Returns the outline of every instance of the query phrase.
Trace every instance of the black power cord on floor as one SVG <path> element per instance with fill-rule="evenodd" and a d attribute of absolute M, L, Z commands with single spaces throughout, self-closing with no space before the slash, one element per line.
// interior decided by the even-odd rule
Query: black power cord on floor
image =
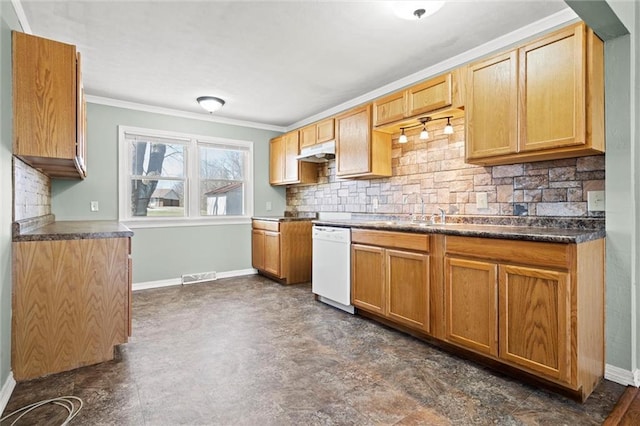
<path fill-rule="evenodd" d="M 13 426 L 24 416 L 28 413 L 44 405 L 51 403 L 61 406 L 67 410 L 68 416 L 60 426 L 67 426 L 71 420 L 77 416 L 83 406 L 83 400 L 75 396 L 62 396 L 64 397 L 59 397 L 41 401 L 28 405 L 10 413 L 4 417 L 0 418 L 0 422 L 4 421 L 18 414 L 21 414 L 8 426 Z M 79 405 L 76 407 L 75 402 Z"/>

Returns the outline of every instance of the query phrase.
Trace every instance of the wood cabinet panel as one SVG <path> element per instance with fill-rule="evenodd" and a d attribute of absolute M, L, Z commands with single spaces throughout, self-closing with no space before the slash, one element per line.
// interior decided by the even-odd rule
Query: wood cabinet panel
<path fill-rule="evenodd" d="M 385 299 L 386 295 L 385 286 L 385 274 L 384 249 L 377 247 L 356 244 L 352 244 L 352 302 L 354 306 L 382 315 L 386 315 L 386 306 Z"/>
<path fill-rule="evenodd" d="M 517 152 L 518 130 L 518 102 L 518 88 L 517 55 L 514 51 L 496 56 L 468 67 L 467 101 L 465 115 L 466 135 L 467 139 L 465 144 L 467 161 L 473 159 L 512 153 Z"/>
<path fill-rule="evenodd" d="M 586 74 L 586 45 L 583 26 L 575 26 L 525 46 L 519 50 L 521 114 L 520 125 L 520 151 L 527 151 L 554 148 L 570 145 L 584 145 L 586 141 L 585 134 L 586 100 L 585 96 Z"/>
<path fill-rule="evenodd" d="M 13 154 L 52 178 L 85 178 L 84 162 L 85 144 L 83 127 L 84 113 L 83 93 L 81 89 L 81 75 L 75 46 L 14 31 L 12 35 L 13 99 Z"/>
<path fill-rule="evenodd" d="M 411 87 L 407 91 L 407 105 L 406 116 L 408 117 L 432 112 L 452 105 L 452 73 L 447 73 Z"/>
<path fill-rule="evenodd" d="M 400 91 L 376 100 L 373 104 L 373 125 L 378 126 L 400 120 L 406 117 L 407 105 L 406 91 Z"/>
<path fill-rule="evenodd" d="M 337 117 L 335 126 L 336 136 L 336 175 L 342 178 L 353 177 L 380 177 L 391 176 L 391 135 L 377 131 L 373 131 L 371 127 L 371 104 L 356 108 Z"/>
<path fill-rule="evenodd" d="M 130 285 L 129 238 L 109 238 L 104 239 L 93 239 L 21 242 L 13 243 L 14 269 L 12 333 L 12 369 L 17 380 L 24 380 L 113 359 L 113 346 L 128 341 L 130 326 Z"/>
<path fill-rule="evenodd" d="M 388 317 L 413 327 L 429 331 L 429 255 L 396 250 L 386 250 L 385 256 L 386 262 L 387 285 Z"/>
<path fill-rule="evenodd" d="M 299 153 L 299 145 L 298 132 L 291 132 L 283 135 L 284 153 L 284 169 L 283 182 L 288 183 L 295 183 L 299 178 L 299 172 L 298 161 L 296 158 Z"/>
<path fill-rule="evenodd" d="M 267 272 L 279 277 L 281 276 L 281 249 L 280 232 L 264 231 L 264 270 Z"/>
<path fill-rule="evenodd" d="M 315 124 L 307 126 L 299 130 L 299 134 L 300 146 L 301 150 L 304 147 L 311 146 L 317 143 L 317 135 L 316 133 L 317 129 Z"/>
<path fill-rule="evenodd" d="M 264 230 L 254 229 L 252 231 L 252 267 L 259 270 L 265 270 L 265 241 Z"/>
<path fill-rule="evenodd" d="M 429 251 L 429 235 L 425 234 L 385 231 L 381 231 L 353 228 L 351 234 L 352 242 L 357 243 L 373 245 L 392 248 L 404 249 L 427 252 Z"/>
<path fill-rule="evenodd" d="M 329 141 L 335 139 L 335 121 L 332 117 L 328 119 L 324 120 L 317 123 L 316 128 L 317 131 L 316 136 L 317 143 L 321 143 Z"/>
<path fill-rule="evenodd" d="M 475 351 L 498 357 L 498 266 L 494 263 L 467 260 L 447 257 L 445 261 L 445 298 L 446 322 L 446 336 L 447 340 L 469 348 Z"/>
<path fill-rule="evenodd" d="M 500 354 L 501 358 L 551 377 L 566 381 L 570 381 L 570 342 L 569 329 L 571 322 L 571 300 L 568 283 L 570 276 L 566 273 L 537 269 L 501 265 L 499 273 L 500 297 Z"/>
<path fill-rule="evenodd" d="M 272 185 L 281 184 L 284 179 L 284 167 L 285 155 L 284 142 L 282 137 L 277 137 L 270 140 L 270 184 Z"/>

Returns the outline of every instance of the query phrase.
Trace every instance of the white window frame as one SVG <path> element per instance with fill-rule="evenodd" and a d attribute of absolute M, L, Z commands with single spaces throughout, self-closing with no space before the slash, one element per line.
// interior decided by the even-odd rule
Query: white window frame
<path fill-rule="evenodd" d="M 247 224 L 251 222 L 254 207 L 253 203 L 254 181 L 253 177 L 254 159 L 254 142 L 248 141 L 183 133 L 119 125 L 118 130 L 118 144 L 119 148 L 118 165 L 119 192 L 118 201 L 119 221 L 131 228 L 143 228 L 189 226 L 238 224 Z M 187 199 L 185 206 L 185 217 L 159 217 L 131 216 L 131 172 L 132 168 L 130 154 L 125 134 L 133 134 L 158 138 L 165 138 L 174 139 L 178 142 L 185 141 L 185 161 L 186 165 L 185 188 Z M 247 163 L 245 168 L 244 209 L 244 214 L 231 216 L 212 216 L 200 214 L 200 208 L 199 143 L 206 146 L 237 147 L 247 151 Z"/>

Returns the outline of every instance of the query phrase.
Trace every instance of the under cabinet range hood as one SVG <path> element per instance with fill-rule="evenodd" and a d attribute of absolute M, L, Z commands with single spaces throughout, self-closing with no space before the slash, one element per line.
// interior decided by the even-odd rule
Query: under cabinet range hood
<path fill-rule="evenodd" d="M 330 159 L 335 158 L 335 140 L 331 140 L 326 142 L 302 148 L 299 155 L 295 158 L 301 161 L 320 163 L 326 162 Z"/>

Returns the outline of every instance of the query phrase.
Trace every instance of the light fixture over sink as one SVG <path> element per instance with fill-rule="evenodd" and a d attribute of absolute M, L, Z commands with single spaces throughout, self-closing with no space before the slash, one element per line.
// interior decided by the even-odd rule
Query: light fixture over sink
<path fill-rule="evenodd" d="M 212 113 L 218 110 L 224 106 L 225 102 L 223 99 L 217 97 L 209 96 L 202 96 L 197 98 L 197 102 L 201 105 L 200 106 L 210 113 Z"/>
<path fill-rule="evenodd" d="M 408 139 L 405 133 L 405 129 L 411 129 L 416 127 L 423 126 L 418 139 L 425 140 L 429 138 L 429 133 L 426 127 L 426 125 L 428 122 L 440 120 L 447 119 L 447 123 L 444 128 L 443 133 L 447 135 L 453 134 L 454 132 L 453 126 L 451 125 L 450 120 L 454 116 L 450 116 L 435 118 L 430 117 L 422 117 L 417 120 L 421 123 L 420 124 L 403 127 L 400 128 L 401 134 L 399 137 L 398 142 L 402 144 L 407 143 Z"/>

